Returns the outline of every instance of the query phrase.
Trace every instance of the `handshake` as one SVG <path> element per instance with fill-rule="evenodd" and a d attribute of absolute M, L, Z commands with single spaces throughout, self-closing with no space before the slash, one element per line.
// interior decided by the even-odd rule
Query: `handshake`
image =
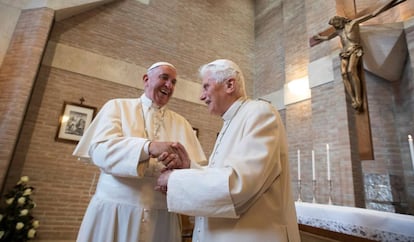
<path fill-rule="evenodd" d="M 167 192 L 167 188 L 168 180 L 170 173 L 175 169 L 181 169 L 190 167 L 191 161 L 186 150 L 183 145 L 177 142 L 159 142 L 151 142 L 148 149 L 151 157 L 156 158 L 166 167 L 160 171 L 161 173 L 157 180 L 157 184 L 155 190 L 165 193 Z"/>

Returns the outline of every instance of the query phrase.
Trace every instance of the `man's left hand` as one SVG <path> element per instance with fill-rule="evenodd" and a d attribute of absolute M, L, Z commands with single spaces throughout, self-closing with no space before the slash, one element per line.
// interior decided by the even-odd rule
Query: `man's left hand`
<path fill-rule="evenodd" d="M 168 187 L 168 181 L 170 174 L 174 171 L 172 170 L 167 170 L 160 174 L 160 175 L 157 180 L 157 184 L 155 188 L 155 190 L 159 191 L 165 194 L 167 193 Z"/>

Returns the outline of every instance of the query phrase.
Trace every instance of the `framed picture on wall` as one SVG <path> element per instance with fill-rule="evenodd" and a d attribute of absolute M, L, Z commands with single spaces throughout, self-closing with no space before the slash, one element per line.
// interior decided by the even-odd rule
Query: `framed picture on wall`
<path fill-rule="evenodd" d="M 82 104 L 78 104 L 69 102 L 64 102 L 63 108 L 62 112 L 60 116 L 58 130 L 55 139 L 56 141 L 71 142 L 76 143 L 79 141 L 83 134 L 90 124 L 95 115 L 96 109 L 95 107 L 87 106 Z"/>

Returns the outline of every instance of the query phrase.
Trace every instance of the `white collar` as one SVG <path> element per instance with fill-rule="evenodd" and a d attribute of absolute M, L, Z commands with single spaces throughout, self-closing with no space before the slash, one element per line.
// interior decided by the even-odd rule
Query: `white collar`
<path fill-rule="evenodd" d="M 233 118 L 233 117 L 236 113 L 240 107 L 246 100 L 244 97 L 240 97 L 239 99 L 234 102 L 222 116 L 222 119 L 225 121 L 227 121 Z"/>
<path fill-rule="evenodd" d="M 164 110 L 165 108 L 165 106 L 160 108 L 161 107 L 159 107 L 149 98 L 145 95 L 145 93 L 141 95 L 141 99 L 142 103 L 145 108 L 145 109 L 149 109 L 151 107 L 157 109 Z"/>

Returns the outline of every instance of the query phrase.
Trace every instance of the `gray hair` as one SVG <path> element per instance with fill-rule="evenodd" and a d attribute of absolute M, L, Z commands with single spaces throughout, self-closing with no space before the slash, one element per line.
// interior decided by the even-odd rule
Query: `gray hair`
<path fill-rule="evenodd" d="M 199 77 L 202 78 L 205 74 L 209 72 L 215 81 L 217 83 L 221 83 L 231 78 L 235 79 L 236 83 L 236 90 L 237 94 L 242 95 L 240 96 L 246 97 L 245 82 L 243 74 L 238 65 L 233 62 L 233 61 L 225 59 L 219 59 L 204 65 L 199 68 Z"/>

